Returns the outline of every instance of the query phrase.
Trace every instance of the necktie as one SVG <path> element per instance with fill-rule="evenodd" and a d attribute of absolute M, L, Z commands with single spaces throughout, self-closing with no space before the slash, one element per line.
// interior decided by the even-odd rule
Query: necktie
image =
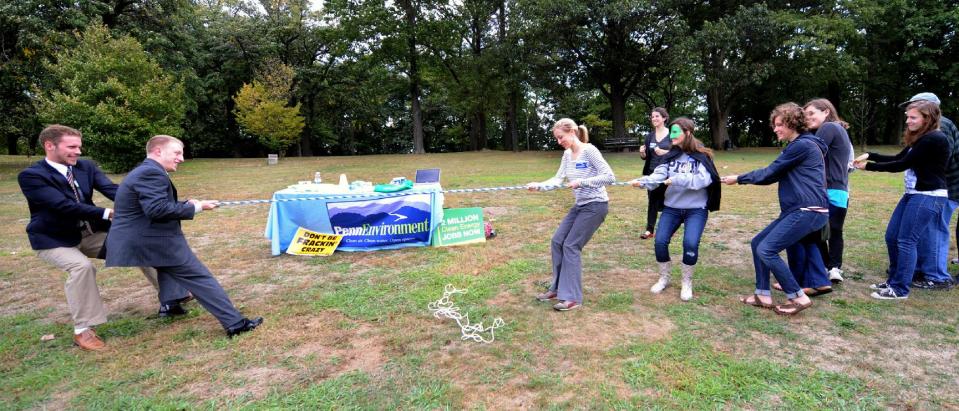
<path fill-rule="evenodd" d="M 66 177 L 68 184 L 73 192 L 74 195 L 77 202 L 82 202 L 82 196 L 77 187 L 76 181 L 74 177 L 72 166 L 68 166 Z M 93 232 L 92 228 L 88 222 L 84 220 L 79 222 L 79 226 L 87 231 L 92 234 Z"/>

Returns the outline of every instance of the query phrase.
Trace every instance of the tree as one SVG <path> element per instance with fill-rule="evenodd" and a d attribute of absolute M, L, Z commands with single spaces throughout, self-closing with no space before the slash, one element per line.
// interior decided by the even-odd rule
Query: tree
<path fill-rule="evenodd" d="M 129 36 L 113 37 L 105 26 L 93 23 L 81 34 L 77 46 L 54 54 L 54 61 L 46 66 L 59 87 L 50 91 L 38 91 L 37 111 L 41 120 L 47 123 L 63 123 L 79 129 L 84 133 L 84 147 L 104 168 L 117 172 L 125 172 L 136 166 L 144 157 L 143 147 L 150 137 L 157 134 L 180 135 L 185 111 L 185 101 L 183 85 L 159 66 L 143 49 L 137 41 Z"/>
<path fill-rule="evenodd" d="M 700 30 L 695 33 L 696 44 L 703 71 L 709 127 L 714 148 L 723 148 L 729 138 L 727 127 L 733 105 L 749 87 L 754 87 L 770 76 L 775 70 L 774 59 L 779 53 L 786 35 L 785 27 L 763 3 L 748 7 L 740 6 L 734 14 L 712 21 L 706 21 Z"/>
<path fill-rule="evenodd" d="M 298 141 L 305 124 L 304 118 L 300 113 L 300 103 L 288 107 L 293 79 L 293 69 L 286 65 L 274 62 L 267 65 L 252 84 L 245 84 L 234 99 L 236 104 L 236 118 L 241 127 L 247 132 L 257 137 L 259 141 L 273 152 L 283 154 L 286 149 Z"/>
<path fill-rule="evenodd" d="M 614 138 L 626 139 L 626 106 L 631 97 L 653 87 L 659 80 L 647 75 L 652 68 L 661 65 L 663 54 L 671 52 L 670 44 L 685 32 L 685 24 L 670 12 L 664 2 L 640 0 L 610 0 L 583 2 L 572 0 L 555 1 L 534 0 L 527 5 L 536 19 L 535 25 L 545 31 L 538 33 L 538 38 L 546 40 L 543 55 L 566 75 L 565 83 L 580 87 L 598 89 L 609 101 Z"/>

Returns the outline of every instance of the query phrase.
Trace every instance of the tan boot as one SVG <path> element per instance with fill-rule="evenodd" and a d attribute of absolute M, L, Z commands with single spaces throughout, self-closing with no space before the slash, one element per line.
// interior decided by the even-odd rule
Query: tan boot
<path fill-rule="evenodd" d="M 694 266 L 691 265 L 681 264 L 682 275 L 681 295 L 680 293 L 681 300 L 685 301 L 689 301 L 693 297 L 692 286 L 692 278 L 694 270 Z"/>
<path fill-rule="evenodd" d="M 659 262 L 658 264 L 659 266 L 660 278 L 650 289 L 651 293 L 657 294 L 661 293 L 669 284 L 671 267 L 671 262 Z"/>

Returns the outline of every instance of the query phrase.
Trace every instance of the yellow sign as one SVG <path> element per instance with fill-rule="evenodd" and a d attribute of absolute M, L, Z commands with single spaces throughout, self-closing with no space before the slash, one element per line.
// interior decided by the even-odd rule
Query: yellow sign
<path fill-rule="evenodd" d="M 344 235 L 327 234 L 310 231 L 303 228 L 299 227 L 291 243 L 286 252 L 294 255 L 313 255 L 328 256 L 332 254 L 339 244 Z"/>

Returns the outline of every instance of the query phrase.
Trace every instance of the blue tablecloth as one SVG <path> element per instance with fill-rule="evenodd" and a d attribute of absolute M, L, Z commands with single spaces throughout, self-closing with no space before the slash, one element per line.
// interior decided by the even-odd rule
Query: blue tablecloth
<path fill-rule="evenodd" d="M 278 256 L 287 249 L 299 227 L 322 233 L 345 235 L 337 251 L 366 251 L 430 245 L 430 238 L 443 217 L 443 196 L 441 187 L 437 185 L 418 186 L 400 193 L 326 194 L 305 191 L 294 186 L 274 193 L 273 200 L 304 198 L 321 198 L 301 201 L 274 201 L 271 205 L 264 235 L 271 240 L 271 253 Z M 344 195 L 363 195 L 356 198 L 335 198 Z"/>

